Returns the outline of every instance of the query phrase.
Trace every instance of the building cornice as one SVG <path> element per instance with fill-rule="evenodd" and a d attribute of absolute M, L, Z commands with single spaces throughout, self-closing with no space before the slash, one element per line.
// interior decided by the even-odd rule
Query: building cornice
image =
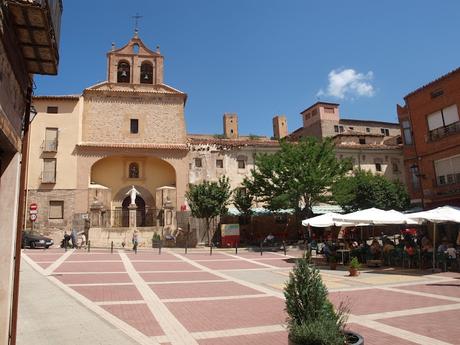
<path fill-rule="evenodd" d="M 106 148 L 121 149 L 119 148 L 126 149 L 156 149 L 177 150 L 188 150 L 188 146 L 185 144 L 176 144 L 170 143 L 172 144 L 158 143 L 121 143 L 99 142 L 82 142 L 76 145 L 79 148 Z"/>

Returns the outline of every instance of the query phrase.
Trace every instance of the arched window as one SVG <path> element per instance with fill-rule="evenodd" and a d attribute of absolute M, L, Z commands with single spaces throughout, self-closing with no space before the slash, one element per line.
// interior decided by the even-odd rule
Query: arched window
<path fill-rule="evenodd" d="M 120 61 L 118 64 L 117 73 L 117 82 L 120 83 L 129 83 L 130 81 L 130 65 L 128 62 L 124 61 Z"/>
<path fill-rule="evenodd" d="M 140 83 L 152 84 L 153 82 L 153 67 L 151 63 L 149 62 L 143 62 L 141 66 L 140 81 Z"/>
<path fill-rule="evenodd" d="M 138 163 L 132 162 L 129 166 L 129 178 L 139 178 L 139 167 Z"/>

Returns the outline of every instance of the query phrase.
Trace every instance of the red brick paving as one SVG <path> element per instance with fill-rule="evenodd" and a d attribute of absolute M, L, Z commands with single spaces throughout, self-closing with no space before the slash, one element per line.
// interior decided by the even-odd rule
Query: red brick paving
<path fill-rule="evenodd" d="M 293 267 L 294 263 L 292 262 L 287 262 L 286 259 L 284 259 L 280 258 L 279 260 L 275 260 L 271 259 L 270 260 L 258 259 L 254 260 L 261 263 L 270 265 L 283 268 L 284 267 Z"/>
<path fill-rule="evenodd" d="M 420 285 L 402 286 L 398 287 L 398 289 L 410 291 L 414 291 L 428 293 L 436 295 L 445 296 L 455 297 L 460 298 L 460 281 L 456 280 L 458 281 L 440 282 Z"/>
<path fill-rule="evenodd" d="M 120 256 L 116 253 L 110 254 L 100 254 L 94 255 L 90 253 L 74 253 L 68 257 L 66 261 L 91 261 L 112 260 L 121 260 Z"/>
<path fill-rule="evenodd" d="M 133 285 L 118 285 L 114 286 L 75 286 L 71 288 L 76 291 L 82 295 L 93 301 L 99 302 L 108 301 L 129 301 L 138 300 L 142 299 L 142 298 L 136 287 Z"/>
<path fill-rule="evenodd" d="M 111 305 L 101 306 L 103 308 L 120 319 L 124 321 L 135 328 L 140 331 L 147 336 L 159 336 L 164 335 L 164 333 L 154 316 L 152 314 L 147 305 L 148 304 L 125 304 L 121 305 Z"/>
<path fill-rule="evenodd" d="M 188 302 L 165 303 L 168 308 L 183 325 L 190 331 L 207 331 L 260 326 L 267 325 L 274 325 L 284 323 L 286 316 L 283 311 L 285 302 L 278 298 L 271 297 L 259 298 L 230 300 L 210 301 Z"/>
<path fill-rule="evenodd" d="M 141 271 L 170 271 L 191 270 L 196 270 L 197 268 L 192 265 L 184 262 L 179 261 L 177 262 L 132 262 L 132 263 L 136 270 Z"/>
<path fill-rule="evenodd" d="M 247 295 L 260 294 L 260 292 L 242 285 L 232 282 L 210 282 L 208 283 L 175 284 L 168 284 L 150 285 L 151 289 L 162 299 L 186 298 L 205 297 L 216 297 L 238 295 Z"/>
<path fill-rule="evenodd" d="M 371 289 L 366 290 L 339 292 L 334 292 L 329 294 L 330 300 L 337 306 L 342 300 L 349 306 L 351 314 L 360 315 L 402 310 L 407 309 L 443 305 L 453 303 L 448 301 L 438 299 L 400 293 L 390 291 Z"/>
<path fill-rule="evenodd" d="M 241 261 L 237 259 L 236 259 L 232 261 L 220 261 L 200 262 L 200 265 L 202 265 L 209 268 L 217 270 L 226 269 L 246 269 L 263 268 L 263 266 L 244 261 Z"/>
<path fill-rule="evenodd" d="M 236 345 L 234 344 L 243 345 L 288 345 L 288 332 L 272 332 L 274 333 L 248 335 L 227 337 L 200 340 L 197 342 L 201 345 Z"/>
<path fill-rule="evenodd" d="M 62 282 L 66 284 L 84 284 L 107 283 L 130 283 L 132 282 L 130 278 L 127 273 L 112 273 L 108 274 L 63 274 L 61 275 L 56 273 L 55 277 Z"/>
<path fill-rule="evenodd" d="M 134 254 L 133 252 L 126 253 L 126 254 L 130 260 L 175 260 L 177 259 L 174 255 L 163 252 L 160 256 L 157 252 L 138 252 L 138 254 Z"/>
<path fill-rule="evenodd" d="M 223 280 L 223 278 L 207 272 L 157 272 L 153 273 L 140 273 L 141 277 L 147 282 L 176 281 L 183 281 L 206 280 Z"/>
<path fill-rule="evenodd" d="M 377 330 L 353 323 L 347 324 L 347 329 L 357 333 L 364 337 L 364 343 L 371 345 L 386 345 L 390 344 L 405 345 L 411 345 L 418 344 L 413 342 L 402 339 L 386 333 L 380 332 Z"/>
<path fill-rule="evenodd" d="M 93 263 L 77 262 L 69 263 L 65 262 L 59 266 L 54 272 L 124 272 L 125 270 L 122 262 L 105 262 Z"/>
<path fill-rule="evenodd" d="M 284 301 L 274 297 L 225 300 L 165 303 L 168 308 L 189 331 L 208 331 L 285 324 Z M 359 315 L 450 304 L 455 302 L 407 294 L 404 290 L 420 291 L 438 295 L 460 297 L 460 282 L 454 280 L 449 282 L 403 286 L 399 287 L 401 293 L 371 288 L 365 290 L 330 293 L 330 299 L 336 303 L 343 299 L 348 300 L 352 314 Z M 97 253 L 78 252 L 73 254 L 56 270 L 55 277 L 65 284 L 98 283 L 127 283 L 131 281 L 125 270 L 118 253 L 111 254 L 106 250 L 102 250 Z M 460 329 L 457 324 L 460 319 L 460 310 L 378 320 L 382 323 L 437 339 L 456 344 L 460 338 Z M 154 284 L 149 286 L 161 299 L 170 298 L 209 297 L 250 294 L 259 294 L 260 292 L 233 282 L 224 281 L 219 283 L 165 284 Z M 101 307 L 148 336 L 157 336 L 164 334 L 146 304 L 118 304 Z M 199 269 L 170 254 L 164 253 L 160 255 L 155 251 L 141 251 L 136 255 L 131 252 L 126 252 L 134 267 L 139 271 L 165 271 L 186 270 L 195 271 Z M 74 290 L 93 301 L 130 301 L 143 299 L 134 285 L 73 286 Z M 200 345 L 226 345 L 287 344 L 287 332 L 275 332 L 264 334 L 224 337 L 199 340 Z M 196 261 L 201 265 L 217 270 L 234 269 L 263 268 L 265 267 L 215 252 L 212 256 L 205 252 L 194 253 L 184 256 Z M 146 282 L 202 280 L 218 280 L 222 278 L 207 272 L 157 272 L 153 273 L 139 273 Z M 390 344 L 409 345 L 413 343 L 383 332 L 356 324 L 350 324 L 350 329 L 364 335 L 366 344 L 377 345 Z M 242 252 L 239 256 L 277 267 L 289 268 L 292 264 L 285 261 L 284 257 L 271 253 L 254 253 Z M 58 260 L 64 253 L 61 249 L 53 251 L 25 251 L 27 255 L 42 267 L 48 267 L 51 263 L 43 262 Z M 124 273 L 87 274 L 83 272 L 122 272 Z M 58 274 L 65 271 L 83 273 L 77 274 Z M 120 262 L 99 262 L 103 260 L 116 260 Z M 136 262 L 136 260 L 151 260 L 151 262 Z M 458 276 L 458 274 L 444 274 L 444 276 Z M 161 260 L 174 260 L 171 262 L 161 262 Z M 67 261 L 81 261 L 73 263 Z M 88 263 L 82 261 L 93 261 Z"/>
<path fill-rule="evenodd" d="M 454 311 L 449 311 L 407 316 L 387 319 L 377 320 L 379 322 L 406 330 L 454 344 L 460 344 L 460 329 L 459 325 L 460 315 L 460 310 L 452 310 Z"/>

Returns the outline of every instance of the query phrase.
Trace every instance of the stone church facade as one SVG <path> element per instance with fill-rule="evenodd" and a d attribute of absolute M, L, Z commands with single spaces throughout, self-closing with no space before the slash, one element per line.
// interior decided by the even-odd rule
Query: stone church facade
<path fill-rule="evenodd" d="M 230 177 L 231 188 L 238 188 L 254 166 L 257 153 L 275 153 L 279 148 L 279 139 L 298 140 L 300 134 L 313 135 L 304 122 L 304 127 L 289 134 L 285 115 L 273 117 L 274 137 L 256 136 L 243 136 L 238 133 L 238 114 L 223 114 L 223 135 L 187 134 L 184 114 L 187 95 L 163 82 L 163 57 L 159 50 L 151 51 L 136 34 L 124 47 L 107 52 L 107 81 L 88 87 L 79 95 L 53 96 L 36 96 L 33 101 L 37 114 L 32 123 L 27 204 L 38 203 L 38 219 L 34 226 L 57 238 L 62 237 L 63 230 L 69 230 L 77 224 L 92 228 L 90 237 L 94 238 L 98 230 L 101 237 L 120 231 L 125 237 L 129 222 L 129 191 L 133 186 L 141 193 L 136 199 L 137 225 L 146 231 L 163 233 L 175 231 L 177 226 L 176 211 L 187 209 L 185 194 L 189 183 L 199 183 L 205 180 L 216 180 L 223 175 Z M 357 126 L 328 134 L 322 133 L 320 137 L 334 136 L 338 158 L 355 157 L 355 165 L 379 173 L 393 179 L 402 179 L 393 162 L 402 163 L 402 152 L 397 140 L 397 133 L 385 133 L 371 123 L 364 123 L 367 129 L 361 132 Z M 315 104 L 319 113 L 329 104 Z M 338 105 L 334 105 L 336 113 L 339 126 Z M 367 159 L 369 166 L 365 166 L 363 159 Z M 110 229 L 105 233 L 100 229 Z M 318 115 L 318 121 L 324 120 Z"/>

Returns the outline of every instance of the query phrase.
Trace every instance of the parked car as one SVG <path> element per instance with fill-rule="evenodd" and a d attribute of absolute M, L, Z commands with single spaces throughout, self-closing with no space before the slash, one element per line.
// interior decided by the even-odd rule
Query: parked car
<path fill-rule="evenodd" d="M 47 237 L 46 237 L 35 231 L 23 231 L 22 234 L 22 248 L 30 247 L 31 248 L 49 248 L 50 246 L 54 244 L 53 240 Z"/>

